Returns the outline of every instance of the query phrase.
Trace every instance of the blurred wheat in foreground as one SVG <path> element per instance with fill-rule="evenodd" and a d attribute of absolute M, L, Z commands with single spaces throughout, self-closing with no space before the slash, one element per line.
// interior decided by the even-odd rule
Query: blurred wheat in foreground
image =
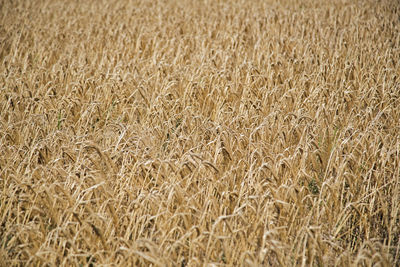
<path fill-rule="evenodd" d="M 46 0 L 16 1 L 2 0 L 0 6 L 0 266 L 116 266 L 334 266 L 400 266 L 400 4 L 397 0 L 369 1 L 326 0 L 239 1 L 148 0 L 72 1 Z"/>

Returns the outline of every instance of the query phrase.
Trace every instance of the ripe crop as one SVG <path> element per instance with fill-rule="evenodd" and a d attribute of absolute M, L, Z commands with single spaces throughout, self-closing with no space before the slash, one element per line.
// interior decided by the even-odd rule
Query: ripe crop
<path fill-rule="evenodd" d="M 73 1 L 52 0 L 12 1 L 2 0 L 0 7 L 0 266 L 57 265 L 199 266 L 206 265 L 253 266 L 374 266 L 400 265 L 400 5 L 396 0 L 371 1 L 324 0 L 238 1 L 147 0 Z"/>

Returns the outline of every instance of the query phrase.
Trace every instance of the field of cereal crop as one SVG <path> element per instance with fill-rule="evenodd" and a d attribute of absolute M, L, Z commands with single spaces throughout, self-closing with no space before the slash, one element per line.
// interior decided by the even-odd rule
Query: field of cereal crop
<path fill-rule="evenodd" d="M 370 0 L 264 0 L 201 0 L 93 0 L 83 1 L 43 0 L 17 1 L 1 0 L 0 8 L 0 266 L 304 266 L 391 266 L 400 264 L 400 2 L 395 0 L 374 1 Z"/>

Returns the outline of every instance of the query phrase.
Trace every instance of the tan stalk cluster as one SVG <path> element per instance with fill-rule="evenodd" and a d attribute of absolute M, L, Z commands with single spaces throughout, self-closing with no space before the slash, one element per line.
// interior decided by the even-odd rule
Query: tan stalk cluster
<path fill-rule="evenodd" d="M 92 0 L 82 1 L 50 0 L 1 0 L 0 8 L 0 266 L 349 266 L 400 266 L 400 3 L 396 0 L 279 0 L 216 0 Z"/>

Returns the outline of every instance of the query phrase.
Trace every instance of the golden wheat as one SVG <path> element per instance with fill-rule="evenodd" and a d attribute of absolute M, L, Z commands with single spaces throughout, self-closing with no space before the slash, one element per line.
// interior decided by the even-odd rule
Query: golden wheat
<path fill-rule="evenodd" d="M 9 1 L 0 2 L 0 225 L 0 261 L 3 266 L 38 265 L 90 266 L 95 265 L 189 266 L 218 265 L 241 266 L 373 266 L 400 265 L 400 10 L 398 1 L 296 0 L 266 1 L 119 0 L 101 1 L 69 1 L 51 0 Z"/>

